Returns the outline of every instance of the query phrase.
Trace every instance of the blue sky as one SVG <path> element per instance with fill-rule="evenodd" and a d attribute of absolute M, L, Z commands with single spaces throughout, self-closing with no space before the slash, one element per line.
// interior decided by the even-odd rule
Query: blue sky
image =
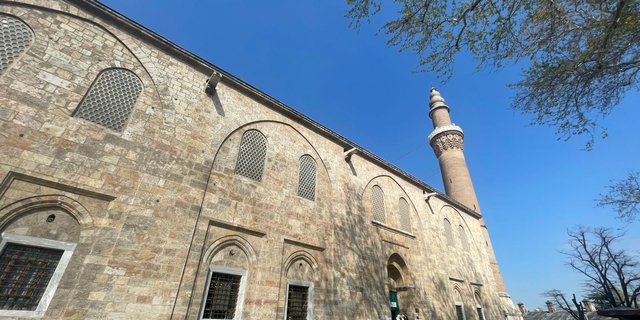
<path fill-rule="evenodd" d="M 640 248 L 639 223 L 625 225 L 616 220 L 610 209 L 596 208 L 594 200 L 611 180 L 623 178 L 630 170 L 640 170 L 640 127 L 636 124 L 640 116 L 640 94 L 630 94 L 602 124 L 609 128 L 609 138 L 597 141 L 593 152 L 582 151 L 585 141 L 582 137 L 558 142 L 552 128 L 528 125 L 532 117 L 510 110 L 510 99 L 515 93 L 505 85 L 518 80 L 520 68 L 508 67 L 500 70 L 475 72 L 475 65 L 468 56 L 457 57 L 454 75 L 449 82 L 442 84 L 433 74 L 413 73 L 418 59 L 410 52 L 401 53 L 395 48 L 387 47 L 385 35 L 375 35 L 381 22 L 393 16 L 393 11 L 385 12 L 358 31 L 348 29 L 348 21 L 344 16 L 346 1 L 179 1 L 158 0 L 154 1 L 104 0 L 104 3 L 181 46 L 231 73 L 389 161 L 438 189 L 443 190 L 437 161 L 426 139 L 432 127 L 428 114 L 428 89 L 433 85 L 437 87 L 451 108 L 452 120 L 465 130 L 465 153 L 478 197 L 509 292 L 515 302 L 524 302 L 529 309 L 543 306 L 545 299 L 539 293 L 553 288 L 579 293 L 582 279 L 566 267 L 559 252 L 566 244 L 566 229 L 576 225 L 622 227 L 627 230 L 624 246 L 633 250 Z"/>

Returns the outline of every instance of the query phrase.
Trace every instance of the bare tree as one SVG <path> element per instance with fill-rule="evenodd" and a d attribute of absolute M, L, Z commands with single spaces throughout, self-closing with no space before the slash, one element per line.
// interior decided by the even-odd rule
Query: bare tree
<path fill-rule="evenodd" d="M 566 300 L 565 294 L 559 290 L 553 289 L 546 292 L 542 294 L 554 300 L 555 304 L 560 308 L 570 314 L 574 319 L 579 320 L 587 320 L 584 308 L 580 302 L 578 302 L 574 293 L 570 302 Z"/>
<path fill-rule="evenodd" d="M 640 266 L 637 257 L 624 250 L 616 249 L 615 244 L 624 234 L 614 234 L 609 228 L 599 228 L 587 229 L 583 227 L 579 227 L 574 230 L 568 232 L 570 249 L 562 252 L 567 258 L 567 265 L 586 277 L 585 284 L 589 292 L 597 292 L 608 302 L 611 307 L 625 307 L 638 308 L 638 297 L 640 293 Z"/>
<path fill-rule="evenodd" d="M 640 212 L 640 172 L 631 172 L 626 179 L 615 182 L 608 187 L 608 193 L 599 195 L 601 196 L 597 203 L 599 207 L 612 206 L 617 213 L 619 218 L 624 221 L 631 222 L 635 220 Z"/>
<path fill-rule="evenodd" d="M 512 105 L 515 109 L 533 115 L 532 123 L 556 127 L 558 137 L 566 139 L 575 135 L 588 136 L 587 150 L 591 147 L 597 135 L 606 136 L 606 130 L 598 124 L 602 118 L 610 113 L 627 91 L 640 88 L 640 2 L 629 0 L 604 1 L 584 0 L 398 0 L 385 2 L 378 0 L 347 0 L 349 7 L 346 14 L 354 28 L 385 8 L 397 8 L 397 16 L 382 26 L 381 31 L 388 35 L 388 44 L 417 53 L 419 60 L 419 71 L 434 72 L 441 79 L 448 79 L 451 75 L 456 54 L 463 50 L 469 52 L 478 62 L 478 68 L 488 65 L 496 68 L 523 60 L 529 62 L 521 81 L 514 84 L 517 92 Z"/>

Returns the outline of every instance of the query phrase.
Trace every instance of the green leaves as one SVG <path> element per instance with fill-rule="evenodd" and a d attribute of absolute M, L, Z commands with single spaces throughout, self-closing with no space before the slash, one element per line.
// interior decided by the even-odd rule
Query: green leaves
<path fill-rule="evenodd" d="M 555 127 L 559 138 L 568 139 L 573 136 L 588 136 L 586 149 L 590 149 L 598 135 L 606 137 L 606 129 L 599 126 L 599 122 L 612 111 L 627 91 L 638 88 L 640 68 L 640 2 L 628 0 L 608 1 L 558 0 L 394 0 L 401 7 L 396 18 L 386 23 L 380 30 L 389 36 L 387 44 L 415 52 L 420 58 L 416 71 L 435 73 L 442 80 L 447 80 L 452 74 L 455 55 L 464 50 L 470 53 L 478 62 L 478 68 L 490 65 L 498 68 L 505 64 L 509 65 L 520 60 L 528 60 L 532 65 L 523 71 L 523 79 L 511 86 L 518 91 L 512 105 L 515 109 L 533 116 L 532 123 Z M 355 28 L 363 21 L 383 9 L 380 1 L 366 0 L 346 0 L 350 7 L 347 14 Z"/>

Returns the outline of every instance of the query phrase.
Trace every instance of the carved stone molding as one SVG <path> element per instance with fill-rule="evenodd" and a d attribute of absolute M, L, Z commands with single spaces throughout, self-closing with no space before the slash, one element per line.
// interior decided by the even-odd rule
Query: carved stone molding
<path fill-rule="evenodd" d="M 438 157 L 445 151 L 453 149 L 458 149 L 464 151 L 463 135 L 460 131 L 450 130 L 452 131 L 447 131 L 440 134 L 431 139 L 430 143 L 437 157 Z"/>

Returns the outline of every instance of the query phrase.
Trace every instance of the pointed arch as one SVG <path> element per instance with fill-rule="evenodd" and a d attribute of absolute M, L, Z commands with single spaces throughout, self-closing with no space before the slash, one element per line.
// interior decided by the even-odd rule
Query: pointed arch
<path fill-rule="evenodd" d="M 12 203 L 0 209 L 0 217 L 3 217 L 0 221 L 0 230 L 3 230 L 12 221 L 23 214 L 38 210 L 53 209 L 60 209 L 72 216 L 79 224 L 82 230 L 93 226 L 93 221 L 90 213 L 82 204 L 75 200 L 64 195 L 55 195 L 50 195 L 36 196 L 22 199 Z"/>
<path fill-rule="evenodd" d="M 248 241 L 240 236 L 236 235 L 228 235 L 218 239 L 208 246 L 203 256 L 203 262 L 210 263 L 213 258 L 222 250 L 230 246 L 235 246 L 239 248 L 245 255 L 251 263 L 255 262 L 257 258 L 256 253 L 254 249 Z"/>
<path fill-rule="evenodd" d="M 289 255 L 284 264 L 285 268 L 282 270 L 286 273 L 289 269 L 291 267 L 299 260 L 303 260 L 310 265 L 313 270 L 317 270 L 318 266 L 317 260 L 311 254 L 306 251 L 302 250 L 298 250 Z"/>

